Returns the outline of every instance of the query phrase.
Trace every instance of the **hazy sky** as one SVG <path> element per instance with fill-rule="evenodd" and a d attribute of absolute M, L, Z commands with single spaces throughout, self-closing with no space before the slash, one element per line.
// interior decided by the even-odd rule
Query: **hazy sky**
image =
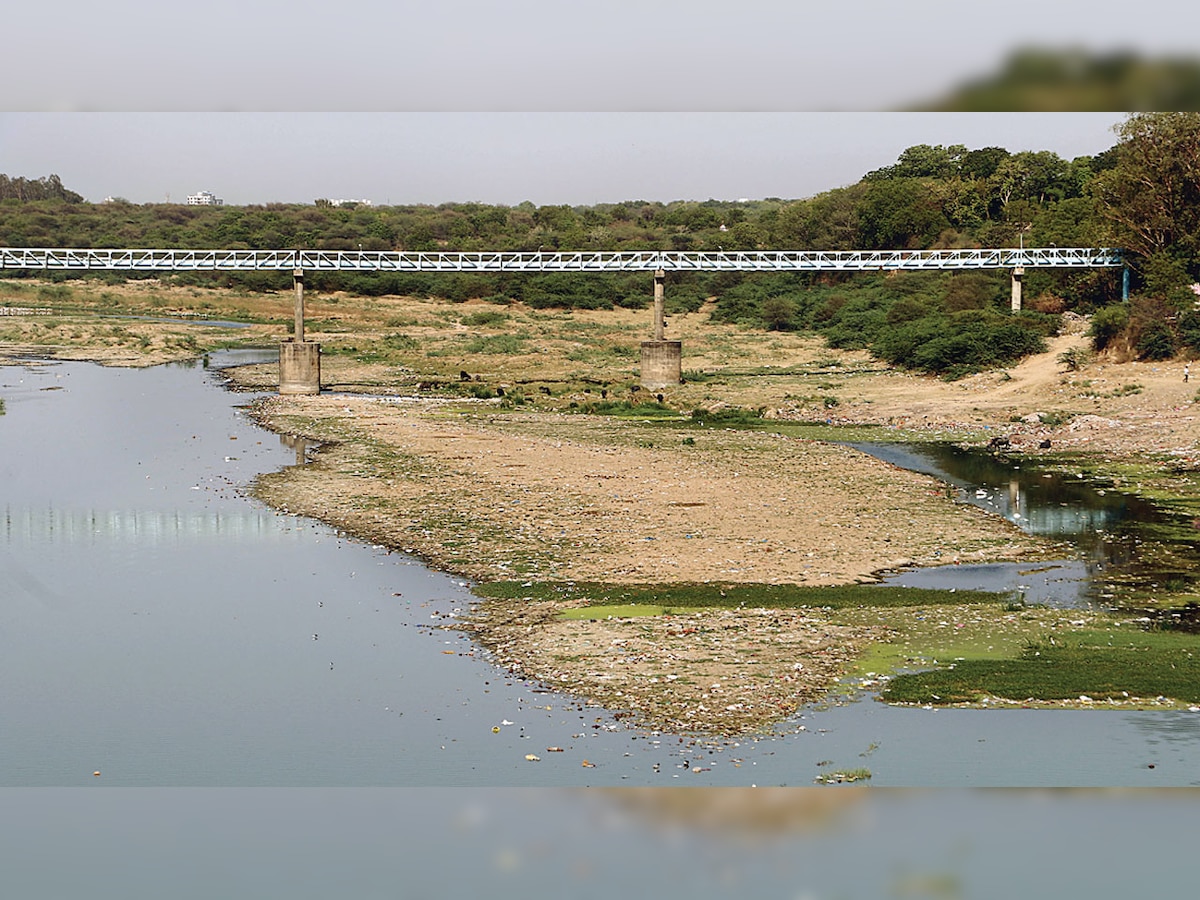
<path fill-rule="evenodd" d="M 1038 45 L 1195 54 L 1199 43 L 1200 7 L 1191 0 L 1008 0 L 1001 4 L 940 0 L 598 0 L 587 3 L 549 0 L 213 0 L 189 5 L 143 0 L 41 0 L 23 20 L 9 16 L 13 35 L 0 55 L 1 105 L 9 110 L 561 110 L 869 110 L 911 106 L 971 74 L 993 70 L 1015 46 Z"/>
<path fill-rule="evenodd" d="M 590 204 L 628 200 L 798 198 L 854 182 L 869 170 L 893 163 L 903 149 L 917 143 L 1005 147 L 1011 151 L 1051 149 L 1066 158 L 1103 151 L 1117 141 L 1112 128 L 1125 117 L 1112 113 L 339 113 L 0 113 L 0 172 L 32 179 L 58 173 L 66 186 L 96 203 L 111 195 L 138 202 L 182 201 L 187 194 L 208 189 L 232 204 L 367 198 L 378 205 L 461 201 Z"/>
<path fill-rule="evenodd" d="M 596 0 L 588 5 L 552 0 L 339 0 L 216 0 L 185 6 L 140 0 L 79 4 L 73 0 L 42 0 L 36 16 L 54 40 L 10 40 L 0 61 L 0 172 L 29 177 L 58 173 L 68 187 L 97 202 L 110 194 L 150 203 L 209 189 L 233 204 L 367 198 L 377 203 L 468 201 L 590 204 L 625 199 L 723 199 L 808 196 L 855 180 L 916 142 L 1054 150 L 1067 158 L 1111 147 L 1119 114 L 893 114 L 828 111 L 891 109 L 939 96 L 968 76 L 994 71 L 1013 48 L 1034 45 L 1186 54 L 1197 50 L 1200 7 L 1180 0 L 1139 0 L 1136 16 L 1113 0 L 1010 0 L 1000 7 L 945 0 L 844 0 L 828 3 L 764 0 Z"/>

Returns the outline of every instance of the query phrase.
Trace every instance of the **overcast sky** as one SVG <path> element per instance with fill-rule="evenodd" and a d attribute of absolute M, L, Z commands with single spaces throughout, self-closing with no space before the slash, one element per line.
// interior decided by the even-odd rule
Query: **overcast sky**
<path fill-rule="evenodd" d="M 967 77 L 993 72 L 1014 48 L 1034 45 L 1194 54 L 1200 41 L 1200 6 L 1178 0 L 1139 0 L 1135 14 L 1113 0 L 1009 0 L 1001 7 L 950 0 L 841 0 L 837 3 L 731 0 L 595 0 L 587 5 L 553 0 L 339 0 L 209 0 L 201 6 L 118 0 L 97 4 L 41 0 L 34 24 L 54 38 L 8 41 L 0 63 L 0 172 L 34 178 L 54 173 L 91 201 L 119 195 L 135 202 L 157 202 L 208 189 L 232 204 L 366 198 L 380 204 L 461 201 L 591 204 L 626 199 L 724 199 L 809 196 L 856 180 L 917 142 L 1053 150 L 1067 158 L 1111 147 L 1118 114 L 914 114 L 828 111 L 896 109 L 938 97 Z"/>
<path fill-rule="evenodd" d="M 183 201 L 187 194 L 207 189 L 231 204 L 310 202 L 317 198 L 367 199 L 379 205 L 473 201 L 513 205 L 527 199 L 537 204 L 590 204 L 631 200 L 799 198 L 855 182 L 869 170 L 893 163 L 904 148 L 918 143 L 1005 147 L 1011 151 L 1049 149 L 1068 159 L 1105 150 L 1117 141 L 1113 129 L 1125 116 L 1114 113 L 443 113 L 0 113 L 0 173 L 31 178 L 55 174 L 91 202 L 118 195 L 134 202 Z"/>
<path fill-rule="evenodd" d="M 615 111 L 638 110 L 867 110 L 911 107 L 970 75 L 993 71 L 1014 47 L 1031 45 L 1195 54 L 1200 44 L 1200 4 L 1186 0 L 1006 0 L 1001 4 L 940 0 L 651 0 L 302 0 L 211 0 L 187 5 L 150 0 L 41 0 L 24 17 L 8 16 L 12 36 L 0 57 L 0 105 L 9 110 L 502 110 Z"/>

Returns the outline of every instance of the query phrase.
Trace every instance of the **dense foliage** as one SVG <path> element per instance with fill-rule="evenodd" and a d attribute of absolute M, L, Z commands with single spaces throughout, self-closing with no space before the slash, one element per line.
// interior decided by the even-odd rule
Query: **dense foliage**
<path fill-rule="evenodd" d="M 715 297 L 715 318 L 774 330 L 810 329 L 823 333 L 833 347 L 867 347 L 883 359 L 920 370 L 956 374 L 1008 363 L 1040 348 L 1058 312 L 1100 310 L 1094 331 L 1098 348 L 1122 346 L 1149 359 L 1200 346 L 1200 326 L 1190 285 L 1200 280 L 1200 113 L 1133 114 L 1118 128 L 1118 143 L 1104 153 L 1067 160 L 1052 152 L 922 145 L 907 148 L 895 163 L 869 172 L 859 182 L 805 199 L 655 202 L 634 200 L 590 206 L 460 203 L 391 206 L 304 204 L 204 207 L 175 204 L 85 203 L 54 176 L 37 180 L 0 176 L 0 245 L 34 247 L 141 247 L 368 250 L 593 250 L 912 249 L 1015 246 L 1118 246 L 1128 249 L 1136 301 L 1119 313 L 1120 273 L 1112 270 L 1029 270 L 1024 278 L 1028 313 L 1008 314 L 1008 273 L 887 273 L 863 275 L 749 275 L 741 273 L 675 273 L 668 276 L 668 310 L 692 311 Z M 541 274 L 453 275 L 312 273 L 310 289 L 523 302 L 535 307 L 642 307 L 651 293 L 644 275 Z M 289 285 L 287 273 L 195 274 L 174 275 L 175 279 L 280 291 Z"/>
<path fill-rule="evenodd" d="M 38 200 L 53 200 L 71 203 L 79 203 L 83 201 L 82 196 L 65 188 L 57 174 L 34 180 L 21 177 L 11 178 L 0 172 L 0 201 L 11 200 L 22 202 Z"/>

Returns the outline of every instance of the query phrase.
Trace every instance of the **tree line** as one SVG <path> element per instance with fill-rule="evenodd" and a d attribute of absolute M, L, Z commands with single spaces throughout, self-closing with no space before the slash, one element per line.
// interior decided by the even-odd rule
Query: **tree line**
<path fill-rule="evenodd" d="M 1129 251 L 1134 301 L 1109 313 L 1098 347 L 1124 341 L 1139 354 L 1200 350 L 1200 323 L 1194 323 L 1194 283 L 1200 282 L 1200 113 L 1133 113 L 1118 127 L 1115 145 L 1098 155 L 1064 159 L 1054 152 L 921 144 L 905 149 L 894 163 L 868 172 L 858 182 L 803 199 L 673 201 L 629 200 L 588 206 L 462 203 L 387 206 L 304 204 L 196 207 L 177 204 L 85 203 L 54 176 L 36 181 L 0 176 L 0 185 L 19 185 L 25 195 L 0 194 L 0 244 L 22 246 L 371 250 L 590 250 L 919 249 L 1032 246 L 1117 246 Z M 1017 317 L 1007 314 L 1007 273 L 894 273 L 890 275 L 697 273 L 672 275 L 666 297 L 674 311 L 697 309 L 708 298 L 716 298 L 715 317 L 767 328 L 820 330 L 836 346 L 862 345 L 895 362 L 928 371 L 969 370 L 1002 363 L 1035 349 L 1063 311 L 1095 312 L 1121 300 L 1119 271 L 1028 270 L 1025 283 L 1030 309 Z M 321 273 L 309 280 L 314 289 L 524 302 L 537 307 L 642 306 L 648 301 L 645 277 L 550 274 L 453 275 Z M 272 290 L 287 288 L 287 275 L 271 273 L 174 275 L 179 280 Z"/>
<path fill-rule="evenodd" d="M 42 200 L 47 200 L 71 203 L 79 203 L 83 201 L 83 197 L 77 193 L 67 190 L 63 185 L 58 175 L 54 174 L 38 179 L 29 179 L 22 177 L 10 177 L 0 172 L 0 201 L 10 200 L 20 203 Z"/>

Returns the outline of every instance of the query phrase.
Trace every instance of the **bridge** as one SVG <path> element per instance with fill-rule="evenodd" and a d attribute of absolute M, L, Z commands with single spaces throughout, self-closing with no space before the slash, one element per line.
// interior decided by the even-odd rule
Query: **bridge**
<path fill-rule="evenodd" d="M 910 270 L 1010 269 L 1012 274 L 1011 309 L 1020 311 L 1022 280 L 1026 268 L 1092 268 L 1125 266 L 1122 251 L 1110 248 L 1017 247 L 946 250 L 870 250 L 830 251 L 808 250 L 702 251 L 540 251 L 427 252 L 381 251 L 184 249 L 0 248 L 0 270 L 95 270 L 144 272 L 199 271 L 222 272 L 292 270 L 295 295 L 295 326 L 292 340 L 280 343 L 280 393 L 308 394 L 320 391 L 320 345 L 304 340 L 304 278 L 305 272 L 593 272 L 653 272 L 654 281 L 654 338 L 642 343 L 641 381 L 648 389 L 681 383 L 681 342 L 665 340 L 664 289 L 666 272 L 732 271 L 749 272 L 884 272 Z M 1123 294 L 1128 294 L 1128 269 L 1124 269 Z"/>
<path fill-rule="evenodd" d="M 111 249 L 29 249 L 0 247 L 0 270 L 241 271 L 450 272 L 671 272 L 716 271 L 770 272 L 861 271 L 1118 267 L 1124 264 L 1122 251 L 1108 248 L 1012 248 L 945 250 L 816 251 L 812 250 L 698 251 L 409 252 L 399 251 Z"/>

